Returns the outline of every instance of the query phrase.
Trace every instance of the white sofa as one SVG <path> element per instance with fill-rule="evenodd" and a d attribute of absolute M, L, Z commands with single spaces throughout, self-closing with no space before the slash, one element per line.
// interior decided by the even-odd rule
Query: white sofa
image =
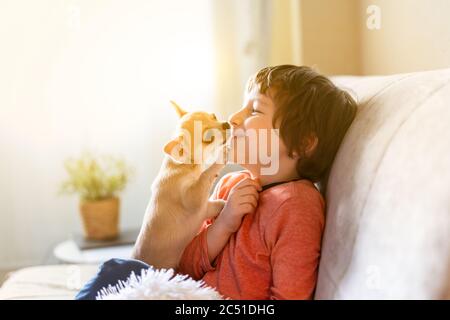
<path fill-rule="evenodd" d="M 389 76 L 363 77 L 338 77 L 333 80 L 340 86 L 351 89 L 359 98 L 360 106 L 357 116 L 340 148 L 332 168 L 327 191 L 327 218 L 315 299 L 434 299 L 450 297 L 450 69 L 433 71 Z"/>
<path fill-rule="evenodd" d="M 353 92 L 360 102 L 360 109 L 337 155 L 330 177 L 327 192 L 327 217 L 315 299 L 450 299 L 450 69 L 434 71 L 387 76 L 365 77 L 334 77 L 335 83 Z M 0 298 L 72 298 L 76 291 L 75 286 L 67 288 L 68 279 L 67 270 L 76 270 L 76 266 L 45 266 L 22 270 L 13 274 L 0 291 Z M 96 266 L 81 266 L 79 279 L 87 279 L 95 272 Z"/>

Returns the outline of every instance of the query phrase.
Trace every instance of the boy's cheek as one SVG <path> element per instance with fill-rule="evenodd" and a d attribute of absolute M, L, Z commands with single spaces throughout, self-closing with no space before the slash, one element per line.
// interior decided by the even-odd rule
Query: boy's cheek
<path fill-rule="evenodd" d="M 242 163 L 243 160 L 245 164 L 267 164 L 268 161 L 274 161 L 273 157 L 279 157 L 282 150 L 280 150 L 280 138 L 272 131 L 264 129 L 259 129 L 260 133 L 264 131 L 267 134 L 260 134 L 256 136 L 252 138 L 248 136 L 233 137 L 231 141 L 232 155 L 233 162 Z"/>
<path fill-rule="evenodd" d="M 239 132 L 244 134 L 236 137 L 236 136 L 231 139 L 230 144 L 232 148 L 232 161 L 239 163 L 238 158 L 248 164 L 255 164 L 263 162 L 267 162 L 267 157 L 279 156 L 280 150 L 279 136 L 274 129 L 273 131 L 271 120 L 265 115 L 250 117 L 245 120 L 242 127 L 242 131 Z"/>
<path fill-rule="evenodd" d="M 274 156 L 278 157 L 283 151 L 284 146 L 279 136 L 275 131 L 271 129 L 266 129 L 264 134 L 258 135 L 258 140 L 257 149 L 261 156 L 265 156 L 270 157 Z"/>
<path fill-rule="evenodd" d="M 249 130 L 254 130 L 271 128 L 271 123 L 266 120 L 263 116 L 258 116 L 260 117 L 251 117 L 247 118 L 244 122 L 244 128 L 246 131 Z"/>

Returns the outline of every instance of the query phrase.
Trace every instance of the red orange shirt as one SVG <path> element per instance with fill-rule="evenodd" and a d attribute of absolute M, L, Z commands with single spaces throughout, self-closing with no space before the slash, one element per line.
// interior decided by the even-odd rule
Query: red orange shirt
<path fill-rule="evenodd" d="M 304 179 L 272 186 L 260 193 L 258 206 L 255 212 L 244 216 L 240 228 L 232 235 L 222 251 L 211 264 L 208 258 L 208 253 L 206 231 L 211 222 L 207 221 L 198 234 L 185 249 L 178 269 L 179 273 L 187 274 L 198 280 L 203 279 L 207 285 L 214 287 L 223 295 L 232 299 L 312 299 L 316 284 L 322 236 L 324 225 L 324 216 L 325 204 L 323 198 L 312 182 Z M 232 173 L 222 177 L 212 197 L 226 200 L 232 187 L 250 174 L 246 171 Z"/>

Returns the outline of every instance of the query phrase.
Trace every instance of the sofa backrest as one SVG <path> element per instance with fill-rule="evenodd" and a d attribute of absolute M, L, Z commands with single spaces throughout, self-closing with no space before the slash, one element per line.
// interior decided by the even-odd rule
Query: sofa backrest
<path fill-rule="evenodd" d="M 315 299 L 424 299 L 449 298 L 450 286 L 450 69 L 425 72 L 387 76 L 355 77 L 336 77 L 332 79 L 337 85 L 356 95 L 360 103 L 359 111 L 340 148 L 331 171 L 327 189 L 327 215 Z"/>

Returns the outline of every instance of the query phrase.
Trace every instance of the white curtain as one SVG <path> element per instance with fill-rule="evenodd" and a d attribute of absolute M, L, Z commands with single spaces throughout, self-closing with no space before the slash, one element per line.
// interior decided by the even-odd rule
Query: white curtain
<path fill-rule="evenodd" d="M 214 43 L 214 51 L 215 107 L 225 115 L 228 115 L 236 110 L 242 104 L 243 91 L 248 77 L 263 67 L 270 65 L 283 64 L 302 64 L 302 45 L 301 0 L 211 0 L 212 6 L 212 11 Z"/>
<path fill-rule="evenodd" d="M 271 0 L 231 0 L 227 1 L 219 0 L 212 0 L 212 11 L 215 58 L 214 62 L 215 96 L 215 105 L 226 117 L 241 106 L 244 88 L 248 77 L 263 67 L 268 65 L 271 43 Z"/>

